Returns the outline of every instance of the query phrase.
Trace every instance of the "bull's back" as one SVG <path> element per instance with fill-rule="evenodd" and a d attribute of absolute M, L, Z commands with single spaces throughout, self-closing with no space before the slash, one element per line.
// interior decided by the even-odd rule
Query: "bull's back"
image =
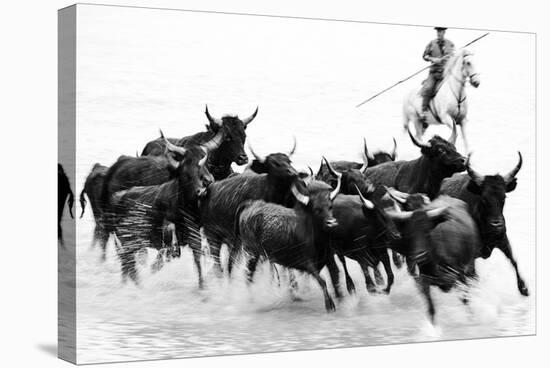
<path fill-rule="evenodd" d="M 265 194 L 264 185 L 266 174 L 250 174 L 247 173 L 235 176 L 213 183 L 209 186 L 207 198 L 200 203 L 200 209 L 201 219 L 206 230 L 212 232 L 217 232 L 219 236 L 231 237 L 232 235 L 236 212 L 239 205 L 248 200 L 262 200 Z"/>
<path fill-rule="evenodd" d="M 396 161 L 394 162 L 386 162 L 373 167 L 368 168 L 365 174 L 366 178 L 376 186 L 384 185 L 390 187 L 395 187 L 397 178 L 400 171 L 402 167 L 407 161 Z"/>
<path fill-rule="evenodd" d="M 479 200 L 479 196 L 475 194 L 468 190 L 468 186 L 470 181 L 470 177 L 466 174 L 462 173 L 458 173 L 449 178 L 444 179 L 441 185 L 440 191 L 439 193 L 443 195 L 447 195 L 461 200 L 467 203 L 469 207 L 473 206 Z"/>

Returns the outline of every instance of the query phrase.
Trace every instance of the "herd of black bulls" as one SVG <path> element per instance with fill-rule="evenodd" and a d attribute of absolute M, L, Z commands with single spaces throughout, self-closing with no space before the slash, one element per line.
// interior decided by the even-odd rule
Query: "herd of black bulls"
<path fill-rule="evenodd" d="M 374 292 L 382 280 L 377 267 L 381 261 L 387 274 L 387 285 L 382 292 L 389 293 L 394 279 L 390 257 L 398 268 L 405 263 L 427 301 L 430 318 L 434 320 L 435 311 L 430 292 L 431 284 L 446 292 L 457 285 L 467 286 L 476 279 L 475 258 L 489 258 L 494 248 L 500 249 L 515 268 L 518 291 L 526 297 L 529 292 L 519 273 L 507 235 L 503 210 L 506 194 L 516 188 L 516 176 L 522 165 L 521 153 L 517 165 L 506 176 L 478 174 L 455 148 L 456 125 L 448 141 L 436 135 L 427 142 L 420 141 L 409 132 L 412 143 L 420 148 L 420 158 L 408 161 L 395 161 L 396 152 L 371 154 L 364 144 L 363 163 L 344 161 L 329 162 L 324 156 L 318 172 L 298 172 L 290 161 L 297 144 L 287 153 L 273 153 L 261 158 L 249 147 L 255 157 L 242 174 L 234 173 L 230 164 L 243 165 L 249 163 L 244 148 L 247 126 L 255 119 L 258 109 L 245 120 L 236 116 L 212 117 L 206 107 L 207 130 L 181 139 L 160 137 L 148 143 L 140 156 L 122 156 L 110 167 L 95 164 L 85 183 L 80 198 L 83 216 L 87 196 L 95 217 L 94 243 L 100 242 L 104 257 L 109 236 L 114 233 L 123 279 L 139 282 L 136 266 L 136 254 L 147 247 L 159 250 L 156 264 L 161 265 L 164 258 L 179 257 L 181 247 L 188 245 L 193 253 L 200 288 L 204 287 L 201 265 L 202 250 L 201 239 L 205 236 L 217 275 L 223 274 L 219 251 L 225 243 L 229 253 L 226 271 L 230 276 L 235 258 L 245 255 L 248 282 L 252 282 L 257 264 L 262 258 L 286 268 L 302 271 L 313 276 L 322 288 L 327 311 L 335 310 L 335 306 L 320 271 L 327 266 L 337 299 L 342 297 L 335 254 L 339 258 L 344 272 L 348 292 L 355 293 L 355 287 L 346 267 L 346 258 L 358 262 L 364 274 L 368 292 Z M 67 197 L 73 196 L 62 168 L 58 170 L 60 178 L 60 214 Z M 370 277 L 369 268 L 374 268 L 375 281 Z M 463 302 L 468 303 L 468 293 L 463 293 Z"/>

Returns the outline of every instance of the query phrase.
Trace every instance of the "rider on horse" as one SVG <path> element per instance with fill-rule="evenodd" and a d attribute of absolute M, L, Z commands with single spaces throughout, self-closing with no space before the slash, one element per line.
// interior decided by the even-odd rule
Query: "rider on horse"
<path fill-rule="evenodd" d="M 446 29 L 445 27 L 433 27 L 437 32 L 437 38 L 433 40 L 427 45 L 423 54 L 423 59 L 432 63 L 430 68 L 428 77 L 423 84 L 423 88 L 421 93 L 423 98 L 422 103 L 422 112 L 421 119 L 425 124 L 427 119 L 430 100 L 436 95 L 436 88 L 442 78 L 446 62 L 450 55 L 454 54 L 454 44 L 449 40 L 444 38 Z"/>

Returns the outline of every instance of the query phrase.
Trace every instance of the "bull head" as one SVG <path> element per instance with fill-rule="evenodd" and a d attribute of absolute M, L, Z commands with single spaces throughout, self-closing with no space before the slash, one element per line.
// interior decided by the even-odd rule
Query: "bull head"
<path fill-rule="evenodd" d="M 249 149 L 257 161 L 261 163 L 265 163 L 266 157 L 262 157 L 257 154 L 252 148 L 252 146 L 249 138 L 248 147 Z M 284 154 L 290 158 L 295 152 L 297 144 L 296 138 L 297 137 L 293 136 L 293 146 L 291 150 L 286 154 Z"/>
<path fill-rule="evenodd" d="M 223 120 L 221 119 L 212 117 L 210 113 L 209 112 L 208 107 L 206 104 L 205 113 L 206 114 L 208 121 L 209 119 L 211 129 L 215 131 L 220 128 L 223 124 Z M 259 107 L 257 107 L 253 114 L 246 118 L 241 120 L 245 128 L 253 121 L 256 116 L 258 112 Z"/>
<path fill-rule="evenodd" d="M 501 177 L 503 180 L 506 187 L 506 191 L 509 192 L 515 189 L 516 185 L 516 179 L 515 177 L 521 168 L 523 161 L 522 157 L 521 152 L 518 151 L 518 156 L 519 156 L 517 165 L 507 174 Z M 468 188 L 477 193 L 485 181 L 486 176 L 480 174 L 472 168 L 470 164 L 470 160 L 472 153 L 470 153 L 467 160 L 466 165 L 467 172 L 470 178 L 475 185 L 475 187 L 468 186 L 470 187 Z"/>
<path fill-rule="evenodd" d="M 431 144 L 429 142 L 425 143 L 416 139 L 410 130 L 410 124 L 407 129 L 409 135 L 412 141 L 417 147 L 422 148 L 431 148 Z M 453 126 L 451 134 L 447 141 L 452 144 L 455 145 L 457 137 L 457 132 L 456 123 L 453 119 Z"/>
<path fill-rule="evenodd" d="M 181 162 L 175 159 L 173 154 L 178 154 L 176 155 L 184 156 L 187 150 L 182 147 L 177 146 L 168 141 L 164 136 L 164 135 L 161 129 L 160 133 L 163 140 L 164 140 L 166 149 L 165 154 L 168 161 L 170 165 L 173 169 L 177 169 L 179 166 Z"/>

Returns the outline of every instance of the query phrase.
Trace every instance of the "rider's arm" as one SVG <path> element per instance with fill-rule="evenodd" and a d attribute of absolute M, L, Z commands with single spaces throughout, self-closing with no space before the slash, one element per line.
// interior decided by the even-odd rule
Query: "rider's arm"
<path fill-rule="evenodd" d="M 431 56 L 432 50 L 432 42 L 430 42 L 426 47 L 424 52 L 423 55 L 423 59 L 426 61 L 428 61 L 433 63 L 438 59 Z"/>

